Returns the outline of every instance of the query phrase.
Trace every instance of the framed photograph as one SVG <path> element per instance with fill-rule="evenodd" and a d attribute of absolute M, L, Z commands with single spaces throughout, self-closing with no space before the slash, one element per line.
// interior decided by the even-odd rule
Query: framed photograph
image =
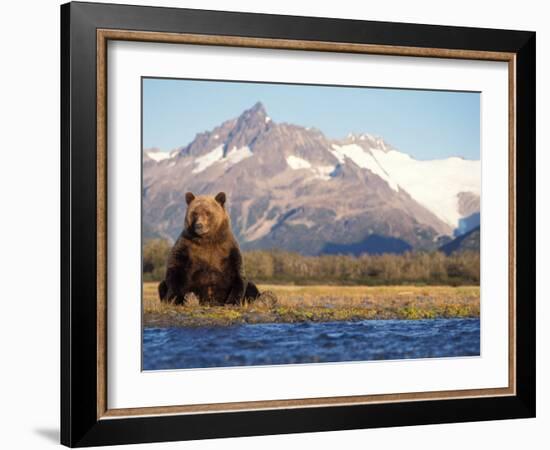
<path fill-rule="evenodd" d="M 61 441 L 68 447 L 535 417 L 535 32 L 70 2 L 61 6 L 62 275 L 61 322 Z"/>

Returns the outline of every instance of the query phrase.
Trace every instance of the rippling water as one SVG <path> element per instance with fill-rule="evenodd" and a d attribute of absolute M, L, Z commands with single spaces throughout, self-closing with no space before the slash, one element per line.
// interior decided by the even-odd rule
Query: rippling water
<path fill-rule="evenodd" d="M 149 370 L 284 364 L 354 361 L 444 357 L 480 355 L 480 319 L 433 319 L 428 320 L 368 320 L 351 322 L 250 324 L 222 327 L 174 328 L 145 328 L 143 334 L 143 370 Z"/>

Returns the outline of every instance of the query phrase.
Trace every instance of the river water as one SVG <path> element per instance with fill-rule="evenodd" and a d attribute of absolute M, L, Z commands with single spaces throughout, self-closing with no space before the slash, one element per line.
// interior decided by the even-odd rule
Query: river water
<path fill-rule="evenodd" d="M 368 320 L 348 322 L 323 322 L 252 324 L 212 327 L 145 328 L 143 332 L 143 370 L 150 370 L 266 365 L 381 360 L 470 356 L 480 355 L 480 319 L 432 319 L 427 320 Z"/>

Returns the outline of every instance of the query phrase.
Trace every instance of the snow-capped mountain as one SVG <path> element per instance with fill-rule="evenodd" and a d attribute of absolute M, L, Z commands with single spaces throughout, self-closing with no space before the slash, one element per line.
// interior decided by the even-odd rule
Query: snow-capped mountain
<path fill-rule="evenodd" d="M 184 193 L 190 190 L 199 194 L 213 194 L 223 190 L 228 194 L 228 206 L 234 230 L 244 248 L 280 248 L 311 254 L 349 252 L 398 252 L 414 248 L 436 248 L 450 236 L 466 232 L 479 224 L 480 162 L 454 158 L 422 162 L 394 148 L 381 138 L 367 134 L 349 135 L 344 140 L 331 140 L 317 129 L 273 122 L 260 102 L 237 117 L 225 122 L 211 131 L 198 134 L 190 144 L 167 153 L 152 149 L 144 150 L 144 176 L 143 206 L 144 228 L 148 236 L 162 236 L 174 239 L 181 231 L 185 209 Z"/>
<path fill-rule="evenodd" d="M 165 152 L 160 150 L 161 149 L 154 147 L 156 148 L 151 148 L 145 149 L 144 154 L 144 160 L 146 161 L 151 160 L 157 162 L 174 157 L 177 153 L 177 150 L 169 152 Z"/>
<path fill-rule="evenodd" d="M 343 163 L 347 157 L 360 167 L 367 169 L 379 176 L 395 191 L 402 189 L 409 193 L 411 197 L 424 206 L 446 223 L 455 228 L 459 227 L 459 221 L 464 217 L 461 212 L 460 201 L 461 194 L 469 193 L 479 197 L 480 183 L 480 161 L 473 161 L 455 157 L 440 160 L 422 161 L 416 160 L 407 154 L 394 150 L 388 150 L 382 146 L 366 149 L 359 144 L 353 143 L 345 145 L 332 145 L 334 155 Z"/>

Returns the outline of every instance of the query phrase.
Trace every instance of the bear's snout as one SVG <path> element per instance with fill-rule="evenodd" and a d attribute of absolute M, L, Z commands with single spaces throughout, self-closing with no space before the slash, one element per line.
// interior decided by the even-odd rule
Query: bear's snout
<path fill-rule="evenodd" d="M 207 233 L 208 229 L 207 225 L 203 221 L 197 220 L 192 224 L 193 228 L 193 231 L 197 234 L 199 235 Z"/>

